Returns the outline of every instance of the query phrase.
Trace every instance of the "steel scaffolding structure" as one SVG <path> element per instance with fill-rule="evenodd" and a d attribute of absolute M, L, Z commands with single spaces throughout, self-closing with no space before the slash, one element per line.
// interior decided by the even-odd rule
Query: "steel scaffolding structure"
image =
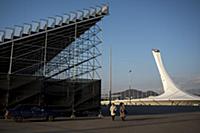
<path fill-rule="evenodd" d="M 49 20 L 44 19 L 39 22 L 33 20 L 33 24 L 26 24 L 23 26 L 17 26 L 17 29 L 7 28 L 6 32 L 2 32 L 0 45 L 1 47 L 0 59 L 2 68 L 0 73 L 14 74 L 18 75 L 22 75 L 43 76 L 47 78 L 61 78 L 63 79 L 75 77 L 81 77 L 86 74 L 91 78 L 99 77 L 99 74 L 95 71 L 101 66 L 97 59 L 101 54 L 97 46 L 101 43 L 101 39 L 98 36 L 98 34 L 102 29 L 96 24 L 103 16 L 108 14 L 108 8 L 105 4 L 104 6 L 96 8 L 92 8 L 92 10 L 85 10 L 88 12 L 81 11 L 73 12 L 67 16 L 69 17 L 62 16 L 50 17 Z M 94 71 L 92 75 L 90 71 Z"/>
<path fill-rule="evenodd" d="M 100 78 L 99 74 L 97 70 L 101 67 L 100 63 L 97 58 L 101 56 L 101 52 L 98 47 L 101 42 L 102 42 L 98 35 L 100 33 L 101 29 L 97 24 L 91 27 L 91 28 L 78 38 L 69 46 L 62 51 L 54 58 L 51 61 L 46 64 L 46 68 L 45 75 L 47 78 L 68 79 L 76 78 L 93 79 L 97 78 L 100 79 Z M 41 69 L 39 73 L 43 72 L 45 70 Z"/>
<path fill-rule="evenodd" d="M 98 59 L 101 55 L 101 50 L 99 50 L 100 45 L 102 42 L 99 35 L 102 31 L 98 23 L 105 16 L 109 14 L 109 9 L 107 5 L 103 5 L 101 6 L 92 7 L 89 9 L 80 10 L 67 14 L 59 15 L 38 21 L 34 21 L 30 24 L 26 23 L 22 26 L 16 26 L 13 28 L 8 28 L 4 31 L 0 31 L 0 85 L 1 99 L 0 108 L 16 105 L 22 103 L 39 103 L 37 104 L 46 103 L 57 104 L 64 103 L 66 107 L 69 106 L 73 106 L 71 110 L 83 108 L 92 104 L 97 108 L 100 104 L 100 87 L 101 80 L 98 72 L 101 65 Z M 57 103 L 51 99 L 54 98 L 61 103 Z"/>

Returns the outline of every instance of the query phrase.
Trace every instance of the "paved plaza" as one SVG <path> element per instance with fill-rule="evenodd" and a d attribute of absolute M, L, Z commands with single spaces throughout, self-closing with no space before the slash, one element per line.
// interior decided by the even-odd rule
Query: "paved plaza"
<path fill-rule="evenodd" d="M 132 116 L 128 116 L 126 121 L 121 121 L 118 116 L 115 121 L 111 121 L 110 117 L 105 117 L 101 119 L 97 118 L 76 118 L 75 120 L 62 118 L 63 119 L 58 119 L 52 122 L 38 121 L 32 121 L 28 120 L 23 122 L 15 122 L 11 120 L 0 120 L 0 132 L 3 133 L 200 133 L 200 111 L 195 113 L 183 113 L 173 114 L 151 115 L 144 115 Z"/>

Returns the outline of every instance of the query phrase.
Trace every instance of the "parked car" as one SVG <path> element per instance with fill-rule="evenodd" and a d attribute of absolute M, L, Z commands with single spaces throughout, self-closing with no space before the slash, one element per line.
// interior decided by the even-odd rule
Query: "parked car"
<path fill-rule="evenodd" d="M 11 109 L 9 109 L 7 113 L 8 117 L 16 121 L 23 121 L 24 119 L 37 118 L 41 118 L 46 120 L 53 121 L 55 117 L 62 117 L 66 115 L 64 111 L 62 111 L 58 110 L 43 106 L 35 105 L 17 105 L 15 108 Z"/>

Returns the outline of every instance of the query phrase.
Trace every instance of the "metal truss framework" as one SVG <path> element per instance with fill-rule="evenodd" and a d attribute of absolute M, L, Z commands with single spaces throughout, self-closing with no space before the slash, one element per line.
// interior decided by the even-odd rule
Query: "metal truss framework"
<path fill-rule="evenodd" d="M 5 31 L 1 31 L 0 46 L 0 58 L 1 68 L 0 73 L 11 75 L 19 75 L 42 76 L 46 79 L 52 78 L 61 79 L 69 79 L 80 78 L 95 79 L 99 79 L 100 77 L 97 70 L 102 67 L 101 66 L 97 58 L 102 54 L 99 49 L 99 45 L 102 41 L 98 36 L 101 30 L 97 23 L 99 21 L 106 15 L 108 14 L 108 8 L 107 4 L 102 6 L 97 6 L 96 8 L 86 9 L 82 10 L 84 11 L 71 12 L 71 14 L 65 14 L 62 16 L 51 17 L 47 19 L 44 19 L 39 22 L 33 20 L 33 24 L 26 24 L 23 26 L 17 26 L 14 28 L 9 28 Z"/>
<path fill-rule="evenodd" d="M 102 30 L 98 24 L 104 17 L 109 14 L 109 9 L 107 5 L 103 5 L 81 10 L 60 16 L 50 17 L 47 19 L 43 19 L 40 21 L 35 21 L 31 24 L 24 23 L 24 26 L 17 26 L 14 28 L 7 28 L 6 31 L 0 31 L 0 106 L 0 110 L 6 107 L 14 106 L 14 105 L 26 103 L 47 104 L 52 105 L 56 104 L 59 105 L 63 105 L 73 111 L 82 108 L 99 108 L 100 104 L 100 96 L 101 82 L 99 72 L 101 65 L 99 61 L 98 61 L 101 55 L 100 45 L 102 42 L 99 36 Z"/>
<path fill-rule="evenodd" d="M 19 48 L 15 48 L 15 46 L 23 44 L 13 42 L 11 48 L 10 62 L 8 74 L 25 75 L 29 75 L 30 71 L 38 70 L 33 73 L 31 72 L 30 75 L 35 76 L 43 76 L 46 78 L 71 79 L 69 78 L 87 78 L 91 79 L 100 78 L 99 73 L 98 75 L 97 69 L 101 68 L 100 62 L 98 61 L 98 57 L 102 55 L 98 47 L 101 42 L 102 42 L 98 35 L 102 29 L 96 24 L 87 31 L 79 37 L 77 39 L 76 36 L 77 27 L 75 24 L 75 34 L 73 38 L 66 38 L 68 39 L 75 40 L 71 44 L 59 53 L 57 55 L 58 46 L 54 47 L 49 47 L 46 42 L 51 42 L 48 39 L 47 32 L 44 41 L 40 42 L 35 41 L 35 44 L 26 44 L 26 46 L 20 46 Z M 56 56 L 48 62 L 46 60 L 47 56 L 52 54 Z M 52 44 L 57 44 L 59 43 L 53 40 Z M 15 67 L 20 67 L 21 69 L 14 70 Z M 33 53 L 38 53 L 34 56 Z M 28 64 L 27 66 L 23 64 Z M 23 53 L 20 51 L 23 50 Z M 22 67 L 21 65 L 26 67 Z M 65 38 L 65 36 L 62 37 Z"/>
<path fill-rule="evenodd" d="M 79 79 L 83 78 L 84 79 L 100 79 L 100 76 L 98 72 L 98 69 L 102 67 L 98 59 L 99 56 L 101 56 L 101 51 L 99 50 L 99 46 L 102 42 L 98 35 L 101 31 L 101 29 L 98 24 L 95 25 L 91 27 L 91 28 L 78 38 L 77 39 L 75 34 L 75 41 L 61 52 L 54 58 L 48 63 L 46 65 L 45 76 L 46 78 L 67 79 L 79 78 Z M 41 69 L 40 73 L 44 71 L 44 69 Z M 75 26 L 75 31 L 77 27 L 78 26 Z"/>

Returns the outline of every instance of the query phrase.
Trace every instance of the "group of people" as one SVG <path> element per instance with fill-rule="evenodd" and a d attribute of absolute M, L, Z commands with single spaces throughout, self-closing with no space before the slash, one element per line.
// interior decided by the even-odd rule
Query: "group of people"
<path fill-rule="evenodd" d="M 120 111 L 120 117 L 122 121 L 125 121 L 126 113 L 127 113 L 125 107 L 124 103 L 121 102 L 120 104 L 120 108 L 119 113 Z M 117 108 L 113 102 L 112 105 L 110 107 L 110 111 L 111 117 L 113 121 L 115 120 L 116 112 L 117 112 Z"/>

